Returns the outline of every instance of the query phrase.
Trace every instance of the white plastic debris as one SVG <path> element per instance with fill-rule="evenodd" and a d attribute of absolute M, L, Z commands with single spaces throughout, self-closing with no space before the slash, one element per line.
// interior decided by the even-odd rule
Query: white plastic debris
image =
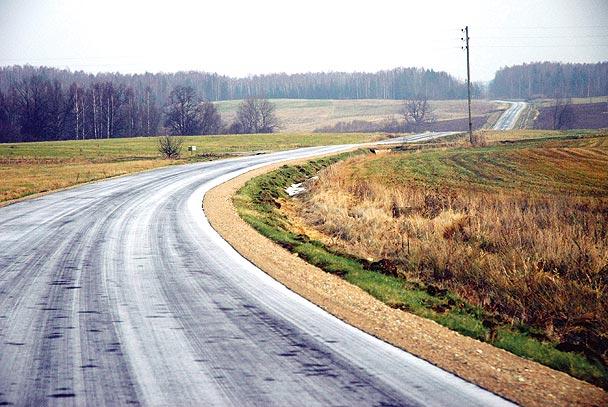
<path fill-rule="evenodd" d="M 306 191 L 307 188 L 306 188 L 305 184 L 309 181 L 318 179 L 318 176 L 315 176 L 306 181 L 300 183 L 296 183 L 291 185 L 285 189 L 285 192 L 291 197 L 302 193 Z"/>

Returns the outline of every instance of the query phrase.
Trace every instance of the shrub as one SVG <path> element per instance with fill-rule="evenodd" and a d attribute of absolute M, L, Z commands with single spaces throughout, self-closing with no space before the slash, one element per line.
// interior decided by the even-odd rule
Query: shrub
<path fill-rule="evenodd" d="M 182 137 L 165 135 L 158 138 L 158 150 L 161 154 L 163 158 L 168 159 L 172 159 L 179 158 L 181 154 L 183 143 Z"/>

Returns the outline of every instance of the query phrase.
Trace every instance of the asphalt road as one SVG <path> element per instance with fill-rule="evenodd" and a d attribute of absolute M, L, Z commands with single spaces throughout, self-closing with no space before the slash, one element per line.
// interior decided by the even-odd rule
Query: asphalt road
<path fill-rule="evenodd" d="M 448 136 L 460 133 L 462 132 L 449 131 L 451 132 L 428 132 L 412 135 L 400 137 L 393 138 L 377 142 L 376 144 L 384 145 L 391 144 L 413 143 L 418 142 L 427 141 Z"/>
<path fill-rule="evenodd" d="M 213 162 L 169 167 L 94 183 L 9 205 L 0 209 L 0 402 L 18 405 L 252 405 L 431 405 L 484 406 L 508 404 L 498 397 L 341 322 L 273 280 L 235 252 L 209 225 L 200 207 L 205 191 L 249 169 L 276 161 L 344 150 L 350 146 L 312 148 Z"/>
<path fill-rule="evenodd" d="M 524 110 L 527 106 L 527 102 L 525 102 L 497 101 L 499 102 L 512 104 L 500 117 L 497 121 L 493 128 L 495 130 L 510 130 L 514 128 L 516 124 L 519 117 Z"/>

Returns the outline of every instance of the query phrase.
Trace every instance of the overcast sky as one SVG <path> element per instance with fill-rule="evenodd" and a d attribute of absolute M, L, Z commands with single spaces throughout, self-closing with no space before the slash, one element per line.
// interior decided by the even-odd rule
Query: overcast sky
<path fill-rule="evenodd" d="M 261 0 L 171 1 L 83 0 L 0 0 L 0 65 L 26 64 L 51 66 L 89 71 L 152 72 L 186 70 L 197 70 L 237 76 L 275 72 L 344 71 L 374 71 L 402 66 L 424 67 L 447 71 L 461 78 L 466 76 L 465 56 L 460 48 L 461 26 L 470 25 L 472 80 L 490 80 L 500 66 L 543 60 L 577 62 L 595 62 L 608 59 L 608 0 L 446 1 L 425 0 L 415 1 L 396 0 L 344 1 L 332 0 L 272 1 Z"/>

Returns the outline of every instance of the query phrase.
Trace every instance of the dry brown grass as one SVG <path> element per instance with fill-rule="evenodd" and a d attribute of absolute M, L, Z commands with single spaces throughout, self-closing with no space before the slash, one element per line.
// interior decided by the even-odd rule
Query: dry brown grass
<path fill-rule="evenodd" d="M 0 202 L 20 198 L 31 194 L 55 190 L 78 184 L 115 176 L 141 171 L 167 165 L 169 161 L 155 160 L 141 160 L 121 162 L 99 163 L 80 162 L 76 161 L 56 162 L 58 160 L 40 160 L 13 160 L 9 163 L 0 162 L 0 177 L 2 181 L 0 188 Z"/>
<path fill-rule="evenodd" d="M 491 130 L 483 130 L 476 133 L 483 134 L 484 138 L 489 142 L 511 141 L 535 139 L 541 137 L 555 137 L 566 134 L 564 131 L 546 130 L 535 130 L 526 129 L 522 130 L 513 130 L 509 131 Z"/>
<path fill-rule="evenodd" d="M 312 186 L 310 192 L 297 202 L 300 223 L 321 233 L 321 239 L 334 248 L 370 260 L 388 259 L 405 278 L 439 285 L 454 291 L 469 301 L 496 315 L 499 321 L 531 326 L 541 330 L 544 336 L 559 343 L 562 349 L 583 351 L 608 363 L 608 176 L 608 148 L 605 138 L 514 148 L 493 147 L 452 154 L 446 151 L 354 158 L 328 168 Z M 437 162 L 450 169 L 444 183 L 434 173 L 442 171 Z M 415 166 L 402 165 L 409 160 L 418 162 Z"/>

